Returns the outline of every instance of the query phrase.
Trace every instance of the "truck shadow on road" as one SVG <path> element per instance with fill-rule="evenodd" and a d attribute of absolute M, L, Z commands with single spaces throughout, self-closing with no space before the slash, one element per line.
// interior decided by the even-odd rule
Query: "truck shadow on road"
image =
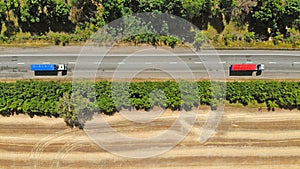
<path fill-rule="evenodd" d="M 56 71 L 35 71 L 34 74 L 36 76 L 57 76 L 58 74 L 58 72 Z"/>
<path fill-rule="evenodd" d="M 262 72 L 260 71 L 229 71 L 229 76 L 258 76 L 262 74 Z"/>
<path fill-rule="evenodd" d="M 57 71 L 34 71 L 34 76 L 58 76 L 59 74 L 59 72 Z M 64 76 L 68 75 L 67 74 L 67 71 L 61 71 L 61 75 Z"/>

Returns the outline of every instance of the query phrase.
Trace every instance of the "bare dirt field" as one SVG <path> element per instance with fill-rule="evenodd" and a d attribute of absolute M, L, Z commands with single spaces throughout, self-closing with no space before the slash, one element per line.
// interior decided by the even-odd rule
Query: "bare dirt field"
<path fill-rule="evenodd" d="M 260 111 L 255 108 L 240 108 L 226 107 L 221 121 L 214 136 L 204 143 L 199 143 L 199 136 L 208 114 L 208 107 L 203 107 L 198 110 L 196 122 L 191 131 L 184 140 L 168 151 L 160 155 L 149 158 L 134 159 L 114 155 L 100 147 L 92 141 L 83 130 L 77 129 L 72 129 L 66 126 L 63 120 L 58 118 L 38 117 L 31 118 L 26 115 L 16 115 L 8 117 L 0 117 L 0 169 L 9 168 L 25 169 L 38 168 L 61 168 L 65 169 L 74 168 L 120 168 L 124 169 L 139 168 L 203 168 L 208 169 L 223 168 L 227 169 L 238 168 L 248 169 L 257 168 L 268 169 L 272 168 L 281 169 L 296 169 L 300 168 L 300 111 L 296 110 L 291 111 L 285 110 L 278 110 L 271 112 L 264 110 Z M 158 133 L 167 129 L 177 117 L 175 112 L 168 111 L 151 123 L 137 124 L 124 119 L 119 113 L 112 116 L 105 116 L 106 121 L 118 132 L 125 134 L 132 137 L 147 137 Z M 117 144 L 122 146 L 122 141 Z"/>

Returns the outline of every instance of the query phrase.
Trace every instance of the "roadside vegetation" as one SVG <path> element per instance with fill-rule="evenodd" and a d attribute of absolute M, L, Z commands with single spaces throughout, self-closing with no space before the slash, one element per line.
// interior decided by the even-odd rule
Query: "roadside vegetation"
<path fill-rule="evenodd" d="M 112 21 L 121 17 L 130 15 L 134 13 L 150 12 L 159 13 L 169 13 L 186 19 L 198 27 L 201 31 L 215 47 L 220 48 L 289 48 L 300 49 L 300 0 L 128 0 L 24 0 L 0 0 L 0 39 L 1 45 L 33 45 L 37 46 L 42 45 L 68 45 L 84 43 L 93 33 Z M 168 25 L 164 25 L 164 32 L 160 32 L 156 34 L 144 34 L 124 39 L 124 43 L 130 43 L 136 45 L 143 43 L 147 43 L 153 45 L 167 45 L 171 47 L 182 44 L 182 40 L 164 33 L 171 29 Z M 199 36 L 199 33 L 195 32 L 195 41 L 190 43 L 199 44 L 203 43 L 203 36 Z"/>
<path fill-rule="evenodd" d="M 96 112 L 111 115 L 122 109 L 135 109 L 148 111 L 155 107 L 159 107 L 174 110 L 189 110 L 194 107 L 202 105 L 208 105 L 213 109 L 217 109 L 218 104 L 223 103 L 231 105 L 256 106 L 259 110 L 263 108 L 267 108 L 271 111 L 277 108 L 288 109 L 300 109 L 300 82 L 255 81 L 239 82 L 218 82 L 200 81 L 195 84 L 187 81 L 177 82 L 172 81 L 156 82 L 135 82 L 131 83 L 125 82 L 116 82 L 100 81 L 95 83 L 87 82 L 82 82 L 72 86 L 72 83 L 67 82 L 39 81 L 19 81 L 15 82 L 0 82 L 0 114 L 4 116 L 9 116 L 18 113 L 25 113 L 31 116 L 51 116 L 64 118 L 66 123 L 71 126 L 81 126 L 82 121 L 78 122 L 78 116 L 82 120 L 87 120 Z"/>

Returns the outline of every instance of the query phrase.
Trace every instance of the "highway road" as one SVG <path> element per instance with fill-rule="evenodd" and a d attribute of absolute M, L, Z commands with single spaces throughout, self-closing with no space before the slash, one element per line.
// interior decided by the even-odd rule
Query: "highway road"
<path fill-rule="evenodd" d="M 173 49 L 162 47 L 155 48 L 151 46 L 146 46 L 142 47 L 116 47 L 111 49 L 107 48 L 93 47 L 57 47 L 35 48 L 0 48 L 0 79 L 9 79 L 14 78 L 19 79 L 50 78 L 47 76 L 34 76 L 34 74 L 29 68 L 32 63 L 63 63 L 68 65 L 69 70 L 67 76 L 57 76 L 57 78 L 71 78 L 73 77 L 82 78 L 142 78 L 147 79 L 152 78 L 156 79 L 163 78 L 188 79 L 192 78 L 199 79 L 217 78 L 234 79 L 300 79 L 300 51 L 260 50 L 211 50 L 201 51 L 197 54 L 187 48 L 177 48 Z M 261 76 L 229 76 L 229 66 L 234 63 L 259 63 L 265 65 L 265 70 Z"/>

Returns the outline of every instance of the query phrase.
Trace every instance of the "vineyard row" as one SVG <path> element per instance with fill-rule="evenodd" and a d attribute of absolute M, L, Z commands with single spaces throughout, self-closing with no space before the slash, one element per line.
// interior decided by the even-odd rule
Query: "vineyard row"
<path fill-rule="evenodd" d="M 300 109 L 300 82 L 255 81 L 241 82 L 217 82 L 203 81 L 195 82 L 181 81 L 177 82 L 173 81 L 157 82 L 112 82 L 104 81 L 93 83 L 89 82 L 71 83 L 66 83 L 38 81 L 19 81 L 11 83 L 0 82 L 0 115 L 7 116 L 17 113 L 26 113 L 32 116 L 39 115 L 62 117 L 70 126 L 78 125 L 78 116 L 84 115 L 89 116 L 95 112 L 110 114 L 117 112 L 122 109 L 135 109 L 150 110 L 156 106 L 168 109 L 177 110 L 183 109 L 187 110 L 200 105 L 210 105 L 212 109 L 217 108 L 218 104 L 226 102 L 233 103 L 240 103 L 244 105 L 259 103 L 258 104 L 267 106 L 271 110 L 276 108 L 293 109 Z"/>

